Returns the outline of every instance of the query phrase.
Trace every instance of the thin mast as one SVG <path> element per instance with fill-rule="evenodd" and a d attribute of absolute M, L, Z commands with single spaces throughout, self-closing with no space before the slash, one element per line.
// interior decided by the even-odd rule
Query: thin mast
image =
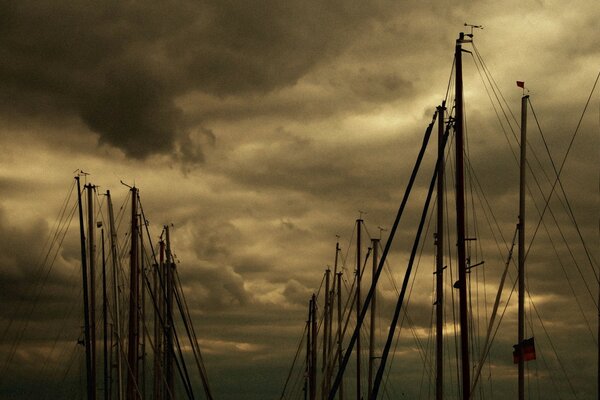
<path fill-rule="evenodd" d="M 96 314 L 95 310 L 96 306 L 95 285 L 95 249 L 94 202 L 93 191 L 95 187 L 91 184 L 86 185 L 87 190 L 88 208 L 88 242 L 89 268 L 90 304 L 90 334 L 91 356 L 91 369 L 92 385 L 94 389 L 93 397 L 95 400 L 96 394 Z"/>
<path fill-rule="evenodd" d="M 524 307 L 525 285 L 525 203 L 526 157 L 527 106 L 528 95 L 523 95 L 521 101 L 521 127 L 520 150 L 520 180 L 519 203 L 519 226 L 518 249 L 518 345 L 518 395 L 519 400 L 523 400 L 525 388 L 524 375 L 524 354 L 523 350 L 524 332 Z"/>
<path fill-rule="evenodd" d="M 110 395 L 109 374 L 108 339 L 107 341 L 108 331 L 107 299 L 106 276 L 106 270 L 105 247 L 104 230 L 102 227 L 101 232 L 101 241 L 102 263 L 102 280 L 103 302 L 103 350 L 104 372 L 104 399 L 108 400 Z"/>
<path fill-rule="evenodd" d="M 304 400 L 308 400 L 309 392 L 310 368 L 311 360 L 310 356 L 311 344 L 311 324 L 312 302 L 312 297 L 309 303 L 308 318 L 306 324 L 306 357 L 305 364 L 306 366 L 305 371 L 303 393 L 304 391 Z"/>
<path fill-rule="evenodd" d="M 338 324 L 337 339 L 337 348 L 338 368 L 342 368 L 343 359 L 342 348 L 342 295 L 341 297 L 342 282 L 341 278 L 342 276 L 342 272 L 336 272 L 337 284 L 337 320 Z M 344 377 L 340 378 L 339 391 L 339 400 L 344 400 L 344 389 L 343 378 Z M 339 252 L 339 242 L 336 245 L 336 266 L 337 264 L 337 256 Z"/>
<path fill-rule="evenodd" d="M 375 289 L 375 291 L 373 294 L 371 302 L 370 317 L 370 334 L 368 368 L 368 398 L 371 399 L 372 388 L 374 368 L 374 363 L 375 357 L 374 355 L 375 339 L 376 305 L 377 294 Z M 378 264 L 378 255 L 379 239 L 372 239 L 372 249 L 373 255 L 372 276 L 375 276 Z"/>
<path fill-rule="evenodd" d="M 154 314 L 154 341 L 155 345 L 154 360 L 154 400 L 162 400 L 162 394 L 161 375 L 163 370 L 162 366 L 163 352 L 163 341 L 161 324 L 164 323 L 164 294 L 161 283 L 161 277 L 164 270 L 164 265 L 165 245 L 162 239 L 159 242 L 159 263 L 153 270 L 154 288 L 154 292 L 157 300 L 156 303 L 158 306 Z"/>
<path fill-rule="evenodd" d="M 141 353 L 140 357 L 141 363 L 141 372 L 140 395 L 142 398 L 146 398 L 146 336 L 144 333 L 146 321 L 146 302 L 145 293 L 146 295 L 145 284 L 146 281 L 145 276 L 144 249 L 143 235 L 142 233 L 145 222 L 141 213 L 138 215 L 139 237 L 139 251 L 138 255 L 140 276 L 141 281 L 140 284 L 140 323 L 142 324 L 140 337 L 141 347 Z"/>
<path fill-rule="evenodd" d="M 122 369 L 121 324 L 120 316 L 118 277 L 118 264 L 117 237 L 112 202 L 110 192 L 108 189 L 106 193 L 110 222 L 110 235 L 111 241 L 110 243 L 111 249 L 113 283 L 113 292 L 115 312 L 114 321 L 116 325 L 116 332 L 117 374 L 117 399 L 121 400 L 123 396 Z"/>
<path fill-rule="evenodd" d="M 310 396 L 310 400 L 316 400 L 316 379 L 317 357 L 317 329 L 316 306 L 316 295 L 313 293 L 310 304 L 310 323 L 311 339 L 310 358 L 309 381 Z"/>
<path fill-rule="evenodd" d="M 131 222 L 131 231 L 130 270 L 130 296 L 129 319 L 128 352 L 128 361 L 127 400 L 134 400 L 139 399 L 138 376 L 138 343 L 139 317 L 138 313 L 139 309 L 138 301 L 139 295 L 139 289 L 138 254 L 138 237 L 137 198 L 137 190 L 134 186 L 131 190 L 132 195 Z"/>
<path fill-rule="evenodd" d="M 356 289 L 356 304 L 357 322 L 359 319 L 360 313 L 362 308 L 361 301 L 361 229 L 362 219 L 356 219 L 357 229 L 357 237 L 356 260 L 356 280 L 357 284 Z M 360 327 L 357 326 L 358 332 L 356 343 L 356 357 L 357 361 L 356 370 L 356 380 L 357 400 L 361 400 L 361 352 Z"/>
<path fill-rule="evenodd" d="M 435 303 L 436 307 L 436 400 L 443 400 L 443 254 L 444 250 L 443 231 L 444 189 L 444 119 L 445 107 L 443 105 L 438 107 L 438 162 L 437 185 L 437 232 L 435 237 L 436 249 L 436 299 Z"/>
<path fill-rule="evenodd" d="M 462 67 L 462 43 L 469 41 L 464 38 L 465 34 L 461 32 L 456 42 L 455 57 L 456 64 L 455 95 L 455 129 L 456 151 L 456 199 L 458 276 L 460 322 L 461 342 L 462 399 L 468 400 L 470 396 L 470 375 L 468 326 L 467 301 L 466 260 L 465 237 L 465 210 L 464 187 L 464 143 L 463 120 L 463 90 Z"/>
<path fill-rule="evenodd" d="M 86 355 L 86 369 L 87 399 L 89 400 L 93 400 L 95 391 L 93 384 L 91 361 L 90 325 L 88 288 L 87 265 L 87 260 L 85 240 L 84 225 L 83 211 L 81 193 L 80 180 L 79 176 L 75 177 L 77 184 L 80 231 L 81 251 L 82 273 L 84 304 L 84 343 Z"/>
<path fill-rule="evenodd" d="M 333 343 L 333 323 L 334 315 L 335 293 L 336 281 L 338 262 L 339 242 L 336 242 L 336 251 L 334 261 L 334 267 L 333 274 L 330 278 L 330 287 L 327 308 L 328 306 L 328 313 L 326 314 L 328 317 L 328 332 L 327 343 L 329 359 L 326 364 L 325 377 L 326 384 L 323 393 L 323 399 L 326 399 L 331 387 L 331 377 L 337 358 L 337 352 L 334 356 Z"/>
<path fill-rule="evenodd" d="M 325 399 L 328 388 L 327 358 L 329 353 L 330 333 L 330 277 L 331 271 L 329 267 L 325 270 L 325 302 L 324 319 L 323 326 L 324 324 L 323 344 L 322 361 L 322 365 L 321 369 L 323 373 L 323 380 L 321 392 L 321 398 Z"/>
<path fill-rule="evenodd" d="M 173 366 L 174 362 L 173 322 L 173 272 L 174 264 L 172 259 L 169 226 L 165 226 L 166 244 L 166 284 L 165 288 L 166 292 L 166 320 L 165 349 L 165 365 L 167 388 L 167 393 L 174 398 L 174 370 Z"/>

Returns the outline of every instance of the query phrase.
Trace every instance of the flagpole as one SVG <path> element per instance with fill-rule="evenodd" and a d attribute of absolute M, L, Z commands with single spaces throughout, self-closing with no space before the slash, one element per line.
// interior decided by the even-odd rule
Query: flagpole
<path fill-rule="evenodd" d="M 527 101 L 529 96 L 524 94 L 521 100 L 521 127 L 520 150 L 520 180 L 519 203 L 519 223 L 518 252 L 518 349 L 518 396 L 519 400 L 524 400 L 524 391 L 525 387 L 524 376 L 524 307 L 525 281 L 525 184 L 526 154 L 527 106 Z M 524 82 L 522 86 L 524 88 Z"/>

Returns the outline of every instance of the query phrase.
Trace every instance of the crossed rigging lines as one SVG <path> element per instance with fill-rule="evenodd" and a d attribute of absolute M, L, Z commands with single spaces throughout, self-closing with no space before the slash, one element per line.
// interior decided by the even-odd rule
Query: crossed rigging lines
<path fill-rule="evenodd" d="M 528 163 L 528 168 L 542 200 L 540 205 L 536 202 L 532 203 L 538 212 L 537 226 L 528 246 L 528 252 L 532 247 L 540 226 L 544 227 L 550 244 L 567 282 L 572 295 L 576 301 L 578 310 L 584 321 L 591 338 L 595 339 L 591 326 L 572 281 L 567 272 L 565 264 L 555 243 L 552 239 L 550 230 L 543 218 L 545 214 L 549 214 L 556 229 L 559 233 L 572 263 L 576 268 L 589 296 L 588 300 L 598 309 L 598 303 L 591 288 L 573 248 L 566 238 L 565 226 L 561 226 L 550 204 L 552 198 L 555 191 L 561 195 L 557 197 L 560 204 L 569 217 L 571 223 L 576 231 L 586 259 L 586 265 L 594 276 L 594 280 L 598 285 L 597 261 L 587 245 L 576 218 L 561 179 L 561 174 L 576 136 L 580 129 L 582 121 L 598 82 L 599 74 L 594 84 L 563 159 L 558 169 L 551 155 L 543 132 L 530 100 L 529 105 L 533 112 L 539 133 L 542 138 L 549 161 L 552 167 L 553 177 L 550 177 L 533 148 L 531 151 L 546 181 L 551 187 L 550 191 L 544 191 L 537 177 L 532 165 Z M 513 142 L 509 139 L 506 126 L 512 131 L 513 137 L 517 142 L 512 123 L 509 117 L 511 115 L 516 125 L 518 124 L 478 50 L 474 47 L 475 51 L 473 57 L 478 72 L 484 84 L 486 91 L 516 162 L 518 164 L 513 148 Z M 484 215 L 500 255 L 509 248 L 499 223 L 481 185 L 469 158 L 466 157 L 471 191 L 471 199 L 472 213 L 476 237 L 478 229 L 476 225 L 477 221 L 473 193 L 477 194 L 480 204 L 484 205 Z M 557 347 L 551 338 L 540 312 L 528 288 L 530 315 L 536 316 L 548 342 L 550 349 L 568 386 L 571 395 L 577 396 L 577 391 L 565 367 Z M 508 299 L 506 300 L 497 325 L 488 327 L 489 342 L 482 349 L 478 367 L 480 372 L 484 362 L 490 362 L 489 351 L 499 329 L 501 321 L 507 310 L 511 296 L 515 289 L 516 282 L 512 287 Z M 549 377 L 558 394 L 559 392 L 557 381 L 548 364 L 542 347 L 539 351 L 542 361 L 550 372 Z M 286 396 L 286 392 L 292 371 L 291 369 L 281 398 L 292 398 Z M 530 318 L 528 324 L 532 335 L 534 331 L 534 321 Z M 511 263 L 510 257 L 506 264 L 506 274 Z M 483 277 L 484 281 L 483 288 L 485 297 L 486 284 L 484 272 Z M 488 316 L 487 303 L 484 301 L 485 315 Z M 531 198 L 536 198 L 532 190 L 528 187 Z M 352 317 L 348 311 L 346 325 Z M 504 251 L 500 245 L 499 240 L 504 242 Z M 478 245 L 479 252 L 483 251 L 482 245 Z M 493 97 L 497 100 L 498 106 L 495 105 Z M 302 342 L 298 346 L 298 352 L 302 346 Z M 508 277 L 514 282 L 511 273 Z M 536 364 L 535 376 L 538 377 Z M 498 304 L 493 312 L 497 312 Z M 504 123 L 502 118 L 500 114 L 504 115 Z M 419 352 L 423 352 L 419 345 Z M 423 368 L 424 375 L 427 368 Z M 484 392 L 479 392 L 482 397 Z M 348 296 L 352 296 L 351 291 Z M 365 328 L 361 325 L 361 330 Z M 537 382 L 539 388 L 539 378 Z M 292 395 L 293 391 L 288 392 Z"/>
<path fill-rule="evenodd" d="M 49 278 L 63 250 L 62 246 L 77 209 L 77 203 L 74 199 L 75 182 L 70 187 L 48 239 L 43 248 L 43 255 L 32 280 L 33 300 L 25 295 L 18 304 L 2 335 L 2 342 L 11 336 L 12 340 L 7 357 L 2 366 L 2 386 L 7 385 L 11 378 L 10 369 L 14 370 L 15 356 L 24 343 L 28 340 L 27 331 L 32 321 L 31 315 L 40 305 L 40 295 L 47 287 Z M 73 283 L 67 297 L 78 301 L 72 301 L 66 313 L 62 314 L 62 323 L 45 354 L 41 363 L 40 378 L 44 376 L 44 371 L 48 372 L 48 380 L 37 379 L 21 393 L 24 399 L 35 395 L 35 391 L 43 385 L 50 385 L 55 376 L 62 385 L 61 390 L 66 398 L 79 395 L 71 385 L 64 385 L 68 381 L 73 382 L 73 372 L 81 367 L 73 368 L 78 363 L 82 354 L 81 347 L 76 343 L 74 330 L 66 329 L 76 312 L 77 305 L 81 303 L 82 287 L 76 284 L 80 269 L 76 266 L 72 270 L 68 279 Z M 195 398 L 191 379 L 183 353 L 190 353 L 200 376 L 206 398 L 212 399 L 204 363 L 177 268 L 175 269 L 174 300 L 182 320 L 176 320 L 173 326 L 175 342 L 174 349 L 177 353 L 174 361 L 187 397 L 191 399 Z M 148 293 L 153 307 L 157 307 L 154 289 L 148 275 L 157 262 L 147 221 L 140 203 L 140 212 L 138 216 L 143 223 L 144 232 L 139 232 L 140 237 L 145 236 L 150 246 L 144 246 L 142 254 L 145 267 L 142 272 L 143 293 Z M 128 256 L 127 245 L 131 238 L 130 231 L 124 235 L 118 255 L 119 272 L 117 286 L 121 288 L 126 287 L 128 280 L 120 265 L 120 260 Z M 143 321 L 143 340 L 148 341 L 150 349 L 155 350 L 151 330 L 152 324 Z M 131 199 L 129 194 L 120 207 L 115 226 L 120 226 L 125 214 L 125 204 Z M 102 202 L 98 199 L 99 195 L 95 191 L 94 201 L 97 206 L 96 217 L 104 221 Z M 183 344 L 180 339 L 182 328 L 188 338 L 190 348 L 184 350 Z M 115 322 L 114 305 L 107 298 L 109 317 Z M 92 326 L 102 326 L 102 313 L 98 313 Z M 122 346 L 121 356 L 127 369 L 131 369 Z M 68 263 L 62 269 L 68 271 L 68 264 L 76 264 L 75 260 L 61 260 Z M 148 390 L 144 387 L 136 387 L 137 394 L 143 394 Z M 165 283 L 160 281 L 159 291 L 165 291 Z M 122 338 L 117 338 L 111 332 L 111 343 Z M 101 286 L 102 279 L 96 279 L 96 286 Z M 165 321 L 160 319 L 158 323 L 164 328 Z M 96 270 L 96 276 L 101 276 L 101 268 Z M 173 398 L 174 393 L 167 393 L 167 398 Z M 119 290 L 119 297 L 123 297 L 123 291 Z M 97 259 L 101 256 L 99 250 L 96 254 Z M 142 360 L 148 358 L 144 353 Z M 163 372 L 160 379 L 165 379 Z M 58 362 L 62 367 L 56 368 Z M 107 261 L 111 260 L 110 254 Z"/>

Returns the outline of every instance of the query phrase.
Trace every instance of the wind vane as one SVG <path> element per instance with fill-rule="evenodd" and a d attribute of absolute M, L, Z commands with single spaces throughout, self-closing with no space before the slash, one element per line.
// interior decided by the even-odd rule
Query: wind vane
<path fill-rule="evenodd" d="M 483 29 L 485 28 L 481 25 L 467 24 L 465 21 L 464 26 L 469 27 L 470 27 L 470 37 L 473 37 L 473 29 Z"/>

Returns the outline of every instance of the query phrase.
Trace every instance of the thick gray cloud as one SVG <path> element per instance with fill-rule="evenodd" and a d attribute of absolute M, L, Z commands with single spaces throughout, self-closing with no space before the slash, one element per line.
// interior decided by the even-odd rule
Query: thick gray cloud
<path fill-rule="evenodd" d="M 183 2 L 173 5 L 143 2 L 94 5 L 73 1 L 39 4 L 34 2 L 4 3 L 2 7 L 3 25 L 1 32 L 3 61 L 0 66 L 0 75 L 4 83 L 1 94 L 4 116 L 17 112 L 25 117 L 78 116 L 90 130 L 99 134 L 100 142 L 116 147 L 135 159 L 151 155 L 178 152 L 185 160 L 204 161 L 202 149 L 191 150 L 190 146 L 202 146 L 190 141 L 190 128 L 176 103 L 177 97 L 192 91 L 224 96 L 252 93 L 264 94 L 276 89 L 292 85 L 312 68 L 340 52 L 370 19 L 384 17 L 385 2 L 369 7 L 359 2 L 322 4 L 318 2 L 280 3 L 272 0 L 243 5 L 237 2 Z M 354 89 L 371 96 L 382 90 L 390 93 L 404 83 L 397 77 L 389 73 L 376 84 Z M 204 128 L 200 132 L 211 132 Z"/>

